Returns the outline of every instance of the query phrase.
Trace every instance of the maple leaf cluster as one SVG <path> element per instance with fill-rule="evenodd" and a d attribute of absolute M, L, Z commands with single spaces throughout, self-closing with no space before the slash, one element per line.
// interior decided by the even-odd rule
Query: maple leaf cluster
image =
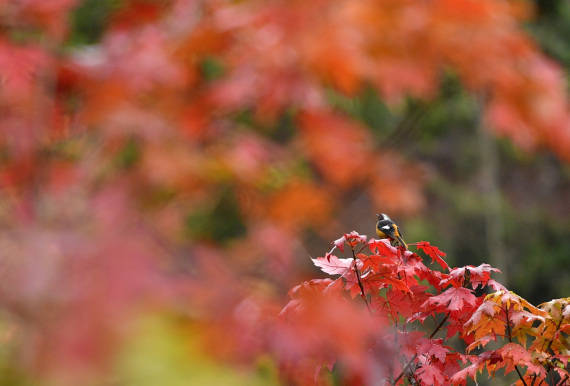
<path fill-rule="evenodd" d="M 314 377 L 308 384 L 319 381 L 321 366 L 333 370 L 337 366 L 347 375 L 346 384 L 360 384 L 412 384 L 433 385 L 466 384 L 468 378 L 476 379 L 477 373 L 486 370 L 493 378 L 498 370 L 503 369 L 505 375 L 515 371 L 520 378 L 518 384 L 535 384 L 546 383 L 566 384 L 570 374 L 568 366 L 570 355 L 567 335 L 570 321 L 570 298 L 553 300 L 536 307 L 492 279 L 491 274 L 499 270 L 487 264 L 450 268 L 443 258 L 446 254 L 425 240 L 412 245 L 439 265 L 442 271 L 426 266 L 420 254 L 391 246 L 389 240 L 369 239 L 353 231 L 333 242 L 333 250 L 322 257 L 313 260 L 314 265 L 336 279 L 315 279 L 293 288 L 290 293 L 292 299 L 280 313 L 291 323 L 296 323 L 297 318 L 313 312 L 321 315 L 327 312 L 318 308 L 324 300 L 336 295 L 340 303 L 361 298 L 359 314 L 353 311 L 350 318 L 361 317 L 362 321 L 347 320 L 345 333 L 348 337 L 329 327 L 329 321 L 320 320 L 313 328 L 320 341 L 337 344 L 342 341 L 344 347 L 321 351 L 329 355 L 319 361 L 319 356 L 311 355 L 313 368 L 306 369 L 307 374 L 299 374 L 300 368 L 296 366 L 295 380 L 303 385 L 312 373 Z M 473 355 L 474 350 L 486 347 L 492 341 L 498 343 L 500 347 Z M 465 352 L 449 342 L 456 335 L 466 344 Z M 340 258 L 331 253 L 336 249 L 342 250 L 350 249 L 349 258 Z M 362 358 L 357 367 L 352 365 L 355 352 Z M 369 330 L 370 320 L 375 320 L 373 329 Z M 304 329 L 311 329 L 303 319 Z"/>
<path fill-rule="evenodd" d="M 443 253 L 425 241 L 416 245 L 444 270 L 430 270 L 417 254 L 393 248 L 389 243 L 350 233 L 335 241 L 335 248 L 314 263 L 338 279 L 310 281 L 291 291 L 292 301 L 281 313 L 276 289 L 291 283 L 304 229 L 321 230 L 331 223 L 347 192 L 359 189 L 387 211 L 412 215 L 424 206 L 422 169 L 394 150 L 378 149 L 371 131 L 353 117 L 330 106 L 330 90 L 352 97 L 369 86 L 396 109 L 406 97 L 434 98 L 443 72 L 453 71 L 469 90 L 481 96 L 485 118 L 493 130 L 528 150 L 544 145 L 566 160 L 570 152 L 567 100 L 562 71 L 542 55 L 519 26 L 529 11 L 517 2 L 497 0 L 377 1 L 327 0 L 305 1 L 139 0 L 111 1 L 113 9 L 93 45 L 75 44 L 69 20 L 90 0 L 0 0 L 0 320 L 0 342 L 13 349 L 7 364 L 48 384 L 101 384 L 129 331 L 129 322 L 151 312 L 181 315 L 187 326 L 199 326 L 204 353 L 237 365 L 250 364 L 270 352 L 286 380 L 308 384 L 342 362 L 344 378 L 355 382 L 414 377 L 425 383 L 447 382 L 454 377 L 455 361 L 471 361 L 475 372 L 492 362 L 529 367 L 526 375 L 563 374 L 567 311 L 558 303 L 542 306 L 543 314 L 522 304 L 515 310 L 507 300 L 504 330 L 477 311 L 481 308 L 503 315 L 475 292 L 486 286 L 506 291 L 490 278 L 491 266 L 448 269 Z M 428 323 L 432 317 L 445 318 L 448 336 L 457 334 L 473 347 L 483 347 L 502 332 L 518 343 L 526 330 L 542 357 L 522 358 L 514 348 L 493 354 L 484 362 L 454 351 L 437 338 L 402 328 L 402 320 Z M 411 364 L 385 361 L 402 353 Z M 355 254 L 340 258 L 334 253 L 344 250 Z"/>

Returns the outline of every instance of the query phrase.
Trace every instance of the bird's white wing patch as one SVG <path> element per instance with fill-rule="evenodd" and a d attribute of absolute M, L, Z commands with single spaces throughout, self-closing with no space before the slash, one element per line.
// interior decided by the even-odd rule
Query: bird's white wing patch
<path fill-rule="evenodd" d="M 381 229 L 389 230 L 390 228 L 390 226 L 388 225 L 384 225 L 386 226 L 382 226 Z"/>

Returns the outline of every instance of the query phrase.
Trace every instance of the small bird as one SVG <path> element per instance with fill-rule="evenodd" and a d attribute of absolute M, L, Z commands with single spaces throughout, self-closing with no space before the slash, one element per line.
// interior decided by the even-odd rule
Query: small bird
<path fill-rule="evenodd" d="M 408 247 L 403 238 L 398 226 L 386 214 L 382 213 L 383 214 L 377 214 L 376 233 L 381 238 L 389 238 L 392 242 L 403 247 L 404 247 L 407 251 Z"/>

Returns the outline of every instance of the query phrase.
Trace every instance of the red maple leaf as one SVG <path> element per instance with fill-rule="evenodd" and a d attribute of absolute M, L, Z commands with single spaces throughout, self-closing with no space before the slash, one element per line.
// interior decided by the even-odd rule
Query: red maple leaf
<path fill-rule="evenodd" d="M 402 271 L 409 277 L 417 276 L 421 280 L 426 280 L 439 291 L 442 287 L 440 284 L 443 278 L 447 277 L 445 273 L 430 269 L 423 264 L 421 257 L 416 254 L 413 254 L 409 256 L 408 255 L 406 263 L 403 267 Z"/>
<path fill-rule="evenodd" d="M 374 273 L 391 274 L 395 275 L 397 270 L 398 263 L 395 257 L 389 257 L 378 255 L 372 255 L 368 256 L 360 254 L 356 256 L 363 262 L 362 270 L 365 271 L 369 269 L 373 271 Z"/>
<path fill-rule="evenodd" d="M 461 312 L 466 306 L 473 307 L 477 303 L 477 299 L 470 290 L 462 287 L 458 288 L 453 287 L 438 295 L 430 297 L 427 301 L 422 304 L 422 309 L 431 312 Z"/>
<path fill-rule="evenodd" d="M 431 257 L 432 261 L 436 261 L 444 270 L 449 270 L 449 266 L 442 257 L 446 256 L 446 253 L 442 251 L 436 246 L 432 246 L 429 242 L 425 241 L 420 242 L 416 243 L 417 248 L 425 253 L 430 257 Z"/>
<path fill-rule="evenodd" d="M 334 246 L 342 251 L 344 251 L 344 244 L 346 241 L 346 234 L 341 237 L 333 241 Z"/>
<path fill-rule="evenodd" d="M 467 377 L 475 379 L 477 373 L 479 369 L 479 363 L 475 362 L 454 374 L 450 379 L 450 383 L 454 385 L 467 385 Z"/>
<path fill-rule="evenodd" d="M 397 256 L 397 248 L 390 245 L 388 239 L 370 239 L 368 243 L 370 251 L 379 255 L 384 256 Z"/>
<path fill-rule="evenodd" d="M 445 362 L 446 355 L 449 351 L 448 347 L 443 346 L 443 339 L 428 339 L 422 338 L 416 346 L 417 352 L 429 357 L 433 356 L 434 357 L 441 362 Z"/>
<path fill-rule="evenodd" d="M 476 287 L 480 284 L 485 285 L 489 284 L 492 272 L 500 272 L 500 270 L 491 266 L 488 264 L 482 264 L 476 267 L 471 265 L 451 269 L 449 273 L 449 277 L 441 281 L 440 285 L 445 286 L 450 284 L 456 287 L 464 286 L 463 285 L 467 275 L 472 288 Z M 493 284 L 497 283 L 493 281 Z"/>
<path fill-rule="evenodd" d="M 325 256 L 328 261 L 330 257 L 335 248 L 337 248 L 344 252 L 344 245 L 345 243 L 349 244 L 352 248 L 360 243 L 366 243 L 367 235 L 362 235 L 355 231 L 352 232 L 344 234 L 343 236 L 333 241 L 334 246 Z"/>
<path fill-rule="evenodd" d="M 408 285 L 413 294 L 392 289 L 386 293 L 386 298 L 382 297 L 377 297 L 373 298 L 373 305 L 379 309 L 383 313 L 389 312 L 394 317 L 398 315 L 398 314 L 406 318 L 410 317 L 413 313 L 419 309 L 421 305 L 428 299 L 429 293 L 425 292 L 428 287 L 415 284 L 417 285 Z"/>
<path fill-rule="evenodd" d="M 347 258 L 339 258 L 334 255 L 329 255 L 326 257 L 320 257 L 316 259 L 312 259 L 313 263 L 322 270 L 322 271 L 331 275 L 340 275 L 342 276 L 349 272 L 355 260 Z"/>
<path fill-rule="evenodd" d="M 514 343 L 509 343 L 495 351 L 502 357 L 505 362 L 506 366 L 505 370 L 505 374 L 514 371 L 514 366 L 518 364 L 525 366 L 530 366 L 534 368 L 535 365 L 533 364 L 531 354 L 522 346 L 518 344 Z"/>
<path fill-rule="evenodd" d="M 362 281 L 365 286 L 369 286 L 376 290 L 387 287 L 390 285 L 395 289 L 405 292 L 410 293 L 411 291 L 405 281 L 390 277 L 379 274 L 373 274 L 369 275 L 362 276 Z"/>
<path fill-rule="evenodd" d="M 424 364 L 417 372 L 417 377 L 423 384 L 428 385 L 442 385 L 447 384 L 445 376 L 439 368 L 428 363 Z"/>

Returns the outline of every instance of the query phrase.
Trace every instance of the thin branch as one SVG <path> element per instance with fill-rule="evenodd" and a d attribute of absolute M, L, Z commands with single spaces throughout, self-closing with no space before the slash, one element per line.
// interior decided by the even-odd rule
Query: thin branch
<path fill-rule="evenodd" d="M 512 343 L 512 336 L 511 331 L 510 320 L 508 310 L 505 306 L 504 312 L 505 310 L 507 325 L 507 333 L 509 342 Z M 518 375 L 524 386 L 528 386 L 523 377 L 520 370 L 516 364 L 514 367 Z"/>
<path fill-rule="evenodd" d="M 354 249 L 351 244 L 351 250 L 354 261 L 354 269 L 361 292 L 361 296 L 365 303 L 369 312 L 372 313 L 370 306 L 366 297 L 365 291 L 361 280 L 360 273 L 357 266 L 357 259 L 355 254 Z"/>
<path fill-rule="evenodd" d="M 417 352 L 408 362 L 402 370 L 400 374 L 396 377 L 393 383 L 393 385 L 396 385 L 397 383 L 406 372 L 408 368 L 417 357 Z"/>
<path fill-rule="evenodd" d="M 366 242 L 357 252 L 356 250 L 356 254 L 358 254 L 364 250 L 368 245 Z"/>
<path fill-rule="evenodd" d="M 408 382 L 413 386 L 417 386 L 418 384 L 416 379 L 415 378 L 413 373 L 409 373 L 407 376 Z"/>
<path fill-rule="evenodd" d="M 437 326 L 431 334 L 430 333 L 429 339 L 432 339 L 437 333 L 441 328 L 443 325 L 448 319 L 450 315 L 450 313 L 448 313 Z"/>
<path fill-rule="evenodd" d="M 391 304 L 386 295 L 386 303 L 388 307 L 388 311 L 393 322 L 395 327 L 397 328 L 398 324 L 398 321 L 397 314 L 394 316 Z"/>
<path fill-rule="evenodd" d="M 525 382 L 523 377 L 517 365 L 514 366 L 517 373 L 523 384 L 523 385 L 527 386 L 526 382 Z"/>
<path fill-rule="evenodd" d="M 406 372 L 409 367 L 417 357 L 417 352 L 408 362 L 404 367 L 401 372 L 395 379 L 392 385 L 396 385 L 397 383 L 402 377 Z M 429 339 L 432 339 L 437 333 L 448 319 L 450 315 L 450 313 L 448 313 L 441 321 L 436 327 L 432 333 L 430 334 Z"/>
<path fill-rule="evenodd" d="M 560 383 L 556 384 L 562 386 L 563 386 L 568 379 L 569 377 L 569 375 L 566 375 L 565 378 L 560 381 Z"/>

